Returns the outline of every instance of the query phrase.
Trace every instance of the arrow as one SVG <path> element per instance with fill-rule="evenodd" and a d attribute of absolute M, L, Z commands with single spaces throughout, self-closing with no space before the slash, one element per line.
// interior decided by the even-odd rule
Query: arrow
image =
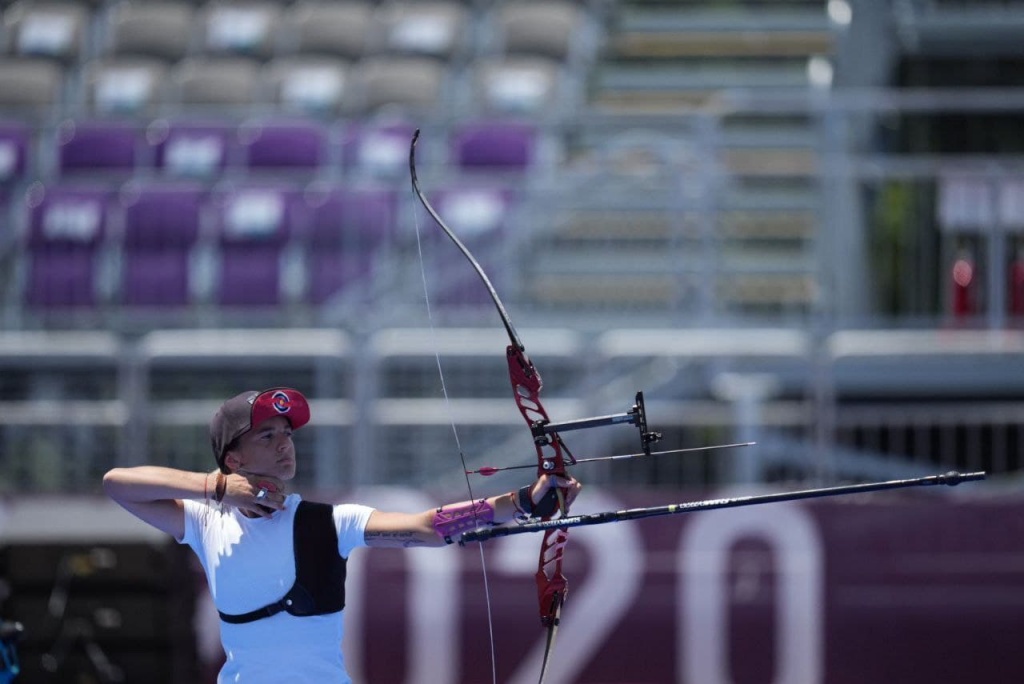
<path fill-rule="evenodd" d="M 756 442 L 739 443 L 659 451 L 648 453 L 642 452 L 638 453 L 578 459 L 570 463 L 566 463 L 566 466 L 601 461 L 622 460 L 650 456 L 707 451 L 740 447 L 753 446 Z M 520 469 L 535 468 L 534 464 L 517 465 L 501 467 L 485 466 L 478 469 L 465 471 L 466 475 L 477 474 L 487 477 L 503 471 Z"/>
<path fill-rule="evenodd" d="M 482 528 L 465 533 L 458 543 L 481 542 L 493 538 L 548 530 L 554 528 L 563 529 L 693 512 L 834 496 L 922 486 L 955 486 L 963 482 L 982 480 L 988 475 L 983 471 L 961 473 L 954 470 L 943 474 L 908 479 L 866 483 L 760 495 L 740 496 L 651 507 L 571 516 L 510 526 Z"/>

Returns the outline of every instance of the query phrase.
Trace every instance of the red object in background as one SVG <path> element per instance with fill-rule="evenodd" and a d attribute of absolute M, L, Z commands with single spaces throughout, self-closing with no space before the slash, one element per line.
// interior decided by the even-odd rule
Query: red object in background
<path fill-rule="evenodd" d="M 1016 315 L 1024 315 L 1024 252 L 1018 252 L 1018 256 L 1012 263 L 1010 267 L 1009 278 L 1009 313 Z"/>
<path fill-rule="evenodd" d="M 958 255 L 952 267 L 951 273 L 952 279 L 952 288 L 951 307 L 953 315 L 957 317 L 971 316 L 978 313 L 977 276 L 974 262 L 969 253 L 963 250 Z"/>

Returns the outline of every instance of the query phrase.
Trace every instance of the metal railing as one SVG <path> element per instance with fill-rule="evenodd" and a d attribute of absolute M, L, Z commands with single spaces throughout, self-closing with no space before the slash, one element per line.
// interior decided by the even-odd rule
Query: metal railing
<path fill-rule="evenodd" d="M 213 467 L 205 428 L 221 400 L 244 389 L 271 384 L 270 375 L 301 387 L 312 398 L 314 422 L 296 436 L 303 457 L 299 483 L 312 488 L 413 482 L 453 488 L 461 477 L 451 425 L 459 430 L 462 448 L 471 466 L 530 462 L 533 444 L 509 395 L 500 329 L 466 329 L 436 334 L 427 329 L 390 329 L 362 338 L 330 330 L 273 331 L 276 344 L 267 345 L 264 330 L 157 331 L 135 340 L 94 333 L 50 333 L 44 346 L 24 334 L 0 334 L 0 363 L 5 371 L 27 368 L 26 359 L 37 360 L 21 391 L 0 401 L 0 480 L 6 493 L 40 491 L 97 492 L 102 474 L 109 466 L 154 463 L 199 470 Z M 550 371 L 546 405 L 556 421 L 624 410 L 637 389 L 646 389 L 650 426 L 665 433 L 665 448 L 701 446 L 713 442 L 757 441 L 759 445 L 727 454 L 654 458 L 643 464 L 594 467 L 585 474 L 590 482 L 632 482 L 667 487 L 788 478 L 830 481 L 953 467 L 985 470 L 1007 477 L 1019 470 L 1024 437 L 1018 427 L 1024 417 L 1024 331 L 839 331 L 819 338 L 799 329 L 733 329 L 712 330 L 620 329 L 596 335 L 570 329 L 521 331 L 541 372 Z M 579 457 L 636 451 L 633 432 L 604 428 L 568 436 Z M 109 397 L 79 397 L 73 386 L 116 387 Z M 435 350 L 448 378 L 449 400 L 440 395 Z M 181 374 L 188 383 L 167 384 Z M 72 366 L 85 376 L 63 373 Z M 75 351 L 61 359 L 58 349 Z"/>

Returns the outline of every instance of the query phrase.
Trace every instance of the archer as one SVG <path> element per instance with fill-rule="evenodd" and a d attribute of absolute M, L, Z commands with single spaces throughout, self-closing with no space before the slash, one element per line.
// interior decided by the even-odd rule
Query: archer
<path fill-rule="evenodd" d="M 349 682 L 342 653 L 346 560 L 359 547 L 440 547 L 461 540 L 462 533 L 519 519 L 543 518 L 557 506 L 556 490 L 565 492 L 567 504 L 578 496 L 582 485 L 570 476 L 543 475 L 518 491 L 443 506 L 417 513 L 385 512 L 355 503 L 330 504 L 307 501 L 288 488 L 299 463 L 292 434 L 311 420 L 307 398 L 293 388 L 273 388 L 261 392 L 247 391 L 224 402 L 210 423 L 211 444 L 218 469 L 206 474 L 153 466 L 111 469 L 103 478 L 104 489 L 111 498 L 135 516 L 192 548 L 202 565 L 221 620 L 221 641 L 227 659 L 219 674 L 218 682 Z"/>

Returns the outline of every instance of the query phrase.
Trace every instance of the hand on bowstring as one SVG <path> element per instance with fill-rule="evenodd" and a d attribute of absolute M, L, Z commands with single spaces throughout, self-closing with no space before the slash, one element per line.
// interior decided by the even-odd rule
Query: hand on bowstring
<path fill-rule="evenodd" d="M 277 478 L 265 475 L 254 474 L 242 469 L 226 476 L 226 487 L 223 501 L 241 510 L 257 514 L 263 517 L 270 517 L 275 511 L 284 509 L 284 502 L 287 494 L 284 482 Z"/>

